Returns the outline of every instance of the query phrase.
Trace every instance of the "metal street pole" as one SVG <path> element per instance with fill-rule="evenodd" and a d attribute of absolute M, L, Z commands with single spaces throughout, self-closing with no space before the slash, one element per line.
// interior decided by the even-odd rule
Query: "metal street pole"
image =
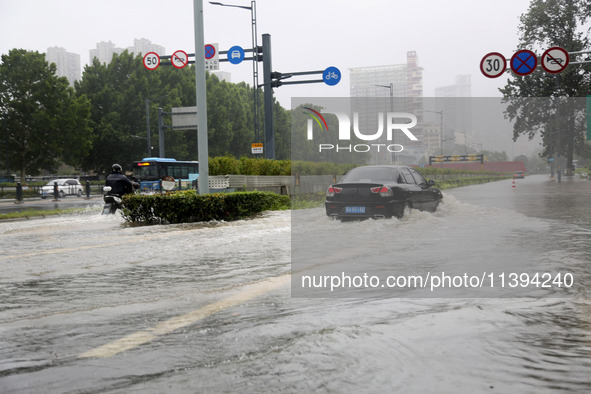
<path fill-rule="evenodd" d="M 195 61 L 196 83 L 196 98 L 198 118 L 198 147 L 199 173 L 198 190 L 199 194 L 209 194 L 208 151 L 208 141 L 207 137 L 208 133 L 207 124 L 206 79 L 205 60 L 204 48 L 205 44 L 204 39 L 203 4 L 202 0 L 194 0 L 194 24 L 195 46 Z"/>
<path fill-rule="evenodd" d="M 443 110 L 439 111 L 424 110 L 424 112 L 426 112 L 435 113 L 440 115 L 440 133 L 439 131 L 440 137 L 440 154 L 443 154 L 443 141 L 444 143 L 443 134 L 444 136 L 443 129 Z"/>
<path fill-rule="evenodd" d="M 236 5 L 226 4 L 219 2 L 209 2 L 210 4 L 215 5 L 245 9 L 251 11 L 251 36 L 253 51 L 253 62 L 252 66 L 253 72 L 253 100 L 254 132 L 256 141 L 259 141 L 259 126 L 258 103 L 258 45 L 257 38 L 258 34 L 257 32 L 256 9 L 256 0 L 251 0 L 251 7 Z"/>
<path fill-rule="evenodd" d="M 272 74 L 271 37 L 269 34 L 263 34 L 263 58 L 264 96 L 265 120 L 265 147 L 264 145 L 265 158 L 275 160 L 274 137 L 274 128 L 273 105 L 273 94 L 271 72 Z"/>
<path fill-rule="evenodd" d="M 147 157 L 151 157 L 151 145 L 150 126 L 150 121 L 149 116 L 150 118 L 149 109 L 149 103 L 150 101 L 147 97 L 145 100 L 146 113 L 147 133 Z"/>
<path fill-rule="evenodd" d="M 373 86 L 387 88 L 389 89 L 390 103 L 390 112 L 394 112 L 393 105 L 393 83 L 388 84 L 390 85 L 375 85 Z M 391 164 L 395 164 L 396 161 L 395 156 L 395 152 L 391 152 Z M 392 144 L 396 143 L 395 142 L 395 137 L 393 132 L 392 134 Z M 376 159 L 376 164 L 378 164 L 377 161 Z"/>
<path fill-rule="evenodd" d="M 150 115 L 149 106 L 150 102 L 157 102 L 161 99 L 168 96 L 168 94 L 157 97 L 156 99 L 145 98 L 146 112 L 147 134 L 147 157 L 152 157 L 152 153 L 151 140 L 150 119 Z M 160 128 L 159 129 L 159 133 L 161 133 L 160 132 Z M 159 134 L 159 139 L 161 135 Z"/>
<path fill-rule="evenodd" d="M 159 146 L 159 155 L 160 159 L 165 157 L 164 136 L 164 122 L 163 120 L 164 112 L 162 108 L 158 108 L 158 124 Z"/>

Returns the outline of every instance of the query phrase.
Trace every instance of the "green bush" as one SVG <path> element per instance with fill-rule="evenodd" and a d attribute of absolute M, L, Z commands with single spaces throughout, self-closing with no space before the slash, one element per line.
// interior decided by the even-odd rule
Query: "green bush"
<path fill-rule="evenodd" d="M 144 223 L 179 223 L 218 220 L 231 221 L 251 216 L 262 211 L 288 209 L 290 208 L 290 197 L 267 192 L 249 192 L 221 193 L 202 195 L 197 194 L 195 190 L 188 190 L 170 193 L 166 195 L 126 195 L 123 199 L 123 215 L 126 221 Z"/>
<path fill-rule="evenodd" d="M 435 187 L 436 187 L 442 190 L 448 189 L 450 188 L 466 186 L 474 184 L 479 184 L 497 181 L 509 178 L 507 177 L 500 177 L 483 176 L 479 177 L 458 178 L 441 181 L 437 181 Z"/>
<path fill-rule="evenodd" d="M 209 158 L 209 175 L 224 175 L 228 174 L 237 175 L 279 175 L 286 176 L 294 174 L 305 175 L 342 175 L 358 165 L 352 164 L 342 164 L 327 162 L 314 162 L 283 160 L 275 160 L 260 158 L 243 157 L 239 159 L 229 156 Z"/>

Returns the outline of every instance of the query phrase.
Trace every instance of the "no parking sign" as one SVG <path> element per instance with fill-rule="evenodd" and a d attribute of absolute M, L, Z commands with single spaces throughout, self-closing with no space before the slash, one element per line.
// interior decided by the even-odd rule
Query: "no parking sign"
<path fill-rule="evenodd" d="M 534 71 L 537 65 L 537 58 L 534 52 L 527 50 L 520 50 L 513 55 L 510 62 L 511 68 L 515 74 L 522 76 L 528 75 Z"/>

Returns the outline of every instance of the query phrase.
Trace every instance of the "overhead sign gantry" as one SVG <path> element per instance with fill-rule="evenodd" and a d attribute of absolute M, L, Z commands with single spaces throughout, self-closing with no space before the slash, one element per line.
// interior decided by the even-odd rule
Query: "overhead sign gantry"
<path fill-rule="evenodd" d="M 204 44 L 205 66 L 207 70 L 218 70 L 220 62 L 229 62 L 233 64 L 239 64 L 244 60 L 263 61 L 263 71 L 264 83 L 257 86 L 264 89 L 264 101 L 265 115 L 265 132 L 264 143 L 257 142 L 251 146 L 253 154 L 264 154 L 267 159 L 275 159 L 273 120 L 273 89 L 284 85 L 318 83 L 324 83 L 329 86 L 336 86 L 341 81 L 341 72 L 337 67 L 331 66 L 321 70 L 283 73 L 272 71 L 270 34 L 263 34 L 263 45 L 250 49 L 244 49 L 238 46 L 232 46 L 228 51 L 218 51 L 218 44 Z M 149 70 L 154 70 L 161 65 L 172 65 L 176 68 L 183 68 L 189 64 L 194 64 L 195 54 L 188 54 L 180 49 L 169 56 L 160 56 L 153 52 L 147 54 L 144 58 L 144 67 Z M 293 77 L 320 74 L 323 78 L 294 81 L 283 81 Z M 255 126 L 255 139 L 258 139 L 258 126 Z M 253 53 L 252 57 L 246 57 L 244 53 Z M 259 116 L 255 113 L 255 122 Z M 218 55 L 226 55 L 225 58 Z M 258 105 L 254 105 L 255 111 Z"/>

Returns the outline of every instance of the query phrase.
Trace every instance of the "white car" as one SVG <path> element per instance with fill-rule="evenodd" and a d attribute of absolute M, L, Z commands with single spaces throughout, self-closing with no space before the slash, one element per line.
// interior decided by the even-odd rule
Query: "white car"
<path fill-rule="evenodd" d="M 39 193 L 42 198 L 50 197 L 54 197 L 54 183 L 58 182 L 57 183 L 58 187 L 58 194 L 60 198 L 64 198 L 67 195 L 76 195 L 79 197 L 81 197 L 83 193 L 83 188 L 80 182 L 76 179 L 56 179 L 50 181 L 44 186 L 39 189 Z"/>

